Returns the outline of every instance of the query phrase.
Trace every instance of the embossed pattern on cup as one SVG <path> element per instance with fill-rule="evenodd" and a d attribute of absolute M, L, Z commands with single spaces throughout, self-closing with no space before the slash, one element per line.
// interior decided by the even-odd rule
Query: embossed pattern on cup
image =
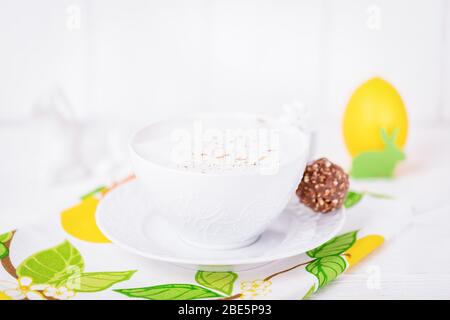
<path fill-rule="evenodd" d="M 198 246 L 219 249 L 235 248 L 247 245 L 254 241 L 283 210 L 297 187 L 306 164 L 307 151 L 308 145 L 304 135 L 299 130 L 297 134 L 298 145 L 291 147 L 299 149 L 289 161 L 282 163 L 276 173 L 268 175 L 259 174 L 255 172 L 247 173 L 238 173 L 230 172 L 222 174 L 212 174 L 177 170 L 173 168 L 163 166 L 141 156 L 133 147 L 134 139 L 131 143 L 131 155 L 135 172 L 138 178 L 139 183 L 143 184 L 149 203 L 149 214 L 157 214 L 163 216 L 178 232 L 181 238 L 187 242 Z M 256 121 L 256 116 L 248 118 Z M 137 133 L 145 131 L 150 125 Z"/>

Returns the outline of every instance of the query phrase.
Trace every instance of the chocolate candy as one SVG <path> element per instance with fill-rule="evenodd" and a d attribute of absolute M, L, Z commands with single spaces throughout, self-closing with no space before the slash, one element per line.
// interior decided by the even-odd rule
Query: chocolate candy
<path fill-rule="evenodd" d="M 296 193 L 302 203 L 317 212 L 327 213 L 342 207 L 349 188 L 349 178 L 347 173 L 339 166 L 333 163 L 326 158 L 321 158 L 307 165 L 301 182 L 298 187 Z"/>

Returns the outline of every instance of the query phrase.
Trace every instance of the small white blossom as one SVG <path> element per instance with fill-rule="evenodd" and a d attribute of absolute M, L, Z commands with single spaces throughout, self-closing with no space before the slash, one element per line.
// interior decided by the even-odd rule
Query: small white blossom
<path fill-rule="evenodd" d="M 256 280 L 254 281 L 250 281 L 242 282 L 240 286 L 242 291 L 241 294 L 240 299 L 244 299 L 246 300 L 250 299 L 254 299 L 258 297 L 265 296 L 271 292 L 270 288 L 272 284 L 273 283 L 269 280 Z"/>
<path fill-rule="evenodd" d="M 59 300 L 64 300 L 69 299 L 75 296 L 75 292 L 70 290 L 64 286 L 58 287 L 58 288 L 50 286 L 44 290 L 44 295 L 47 297 L 55 298 Z"/>
<path fill-rule="evenodd" d="M 0 281 L 0 288 L 4 294 L 15 300 L 21 300 L 25 299 L 32 300 L 43 300 L 46 298 L 40 293 L 46 289 L 47 285 L 32 285 L 32 279 L 28 277 L 21 277 L 15 282 L 4 281 Z"/>

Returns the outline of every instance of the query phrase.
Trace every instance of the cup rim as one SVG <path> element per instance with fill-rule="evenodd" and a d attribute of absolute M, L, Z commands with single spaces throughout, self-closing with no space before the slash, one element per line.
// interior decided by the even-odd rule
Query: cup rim
<path fill-rule="evenodd" d="M 178 119 L 183 120 L 206 119 L 214 119 L 239 117 L 240 118 L 250 118 L 256 120 L 260 119 L 265 121 L 272 122 L 277 121 L 276 118 L 265 115 L 254 114 L 241 112 L 218 113 L 206 112 L 193 115 L 182 115 L 167 117 L 154 121 L 148 123 L 133 132 L 129 140 L 128 145 L 130 151 L 132 155 L 144 163 L 165 170 L 182 175 L 207 176 L 217 176 L 221 177 L 234 176 L 261 175 L 261 173 L 256 170 L 235 171 L 231 170 L 223 172 L 203 172 L 183 170 L 171 167 L 143 157 L 135 148 L 134 144 L 137 136 L 143 131 L 153 126 Z M 302 147 L 304 152 L 300 153 L 288 161 L 280 164 L 280 168 L 288 166 L 298 161 L 304 156 L 306 162 L 310 143 L 308 140 L 307 133 L 303 131 L 299 128 L 290 124 L 286 124 L 286 127 L 294 129 L 304 138 L 306 143 Z"/>

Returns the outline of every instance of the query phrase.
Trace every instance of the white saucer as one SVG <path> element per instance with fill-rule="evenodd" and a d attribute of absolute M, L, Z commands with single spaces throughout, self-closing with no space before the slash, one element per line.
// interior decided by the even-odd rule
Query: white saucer
<path fill-rule="evenodd" d="M 202 267 L 211 270 L 246 268 L 251 265 L 268 263 L 273 261 L 298 255 L 319 246 L 334 237 L 342 228 L 345 218 L 345 214 L 343 209 L 327 214 L 314 213 L 299 203 L 295 196 L 285 210 L 255 242 L 244 248 L 225 250 L 211 250 L 192 246 L 181 240 L 176 232 L 157 214 L 149 215 L 146 199 L 138 181 L 133 181 L 112 191 L 100 202 L 96 215 L 97 224 L 104 235 L 114 243 L 126 250 L 151 259 L 190 266 L 195 268 Z"/>

